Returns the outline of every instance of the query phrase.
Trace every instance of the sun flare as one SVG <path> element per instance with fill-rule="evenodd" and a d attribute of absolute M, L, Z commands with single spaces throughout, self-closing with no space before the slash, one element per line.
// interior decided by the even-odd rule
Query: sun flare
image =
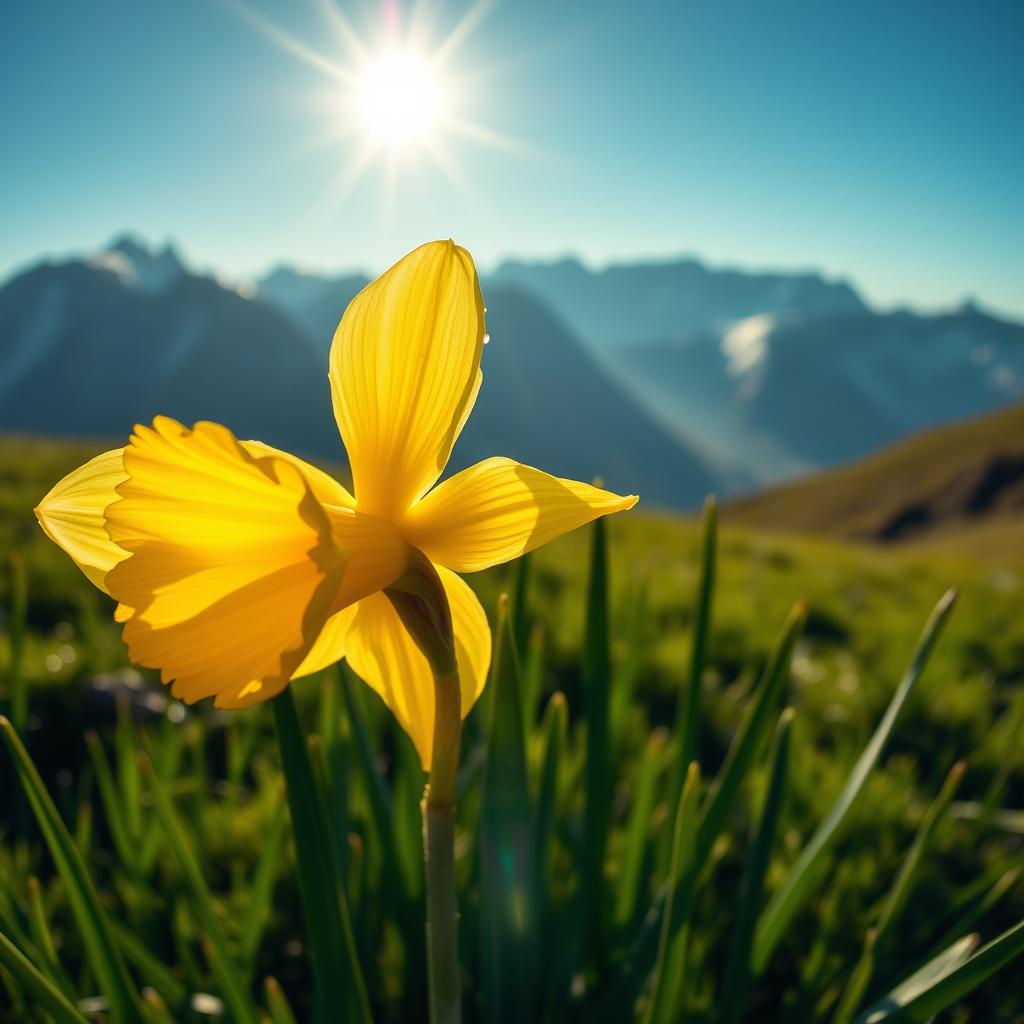
<path fill-rule="evenodd" d="M 401 147 L 426 141 L 431 137 L 441 114 L 443 103 L 443 92 L 438 75 L 428 62 L 412 51 L 390 51 L 368 62 L 359 77 L 355 97 L 359 119 L 374 141 L 387 146 Z"/>
<path fill-rule="evenodd" d="M 494 70 L 457 64 L 456 56 L 494 5 L 496 0 L 474 0 L 445 34 L 428 19 L 409 17 L 406 25 L 398 16 L 398 3 L 385 3 L 384 31 L 373 32 L 372 39 L 357 32 L 335 0 L 315 0 L 330 32 L 315 46 L 292 35 L 247 5 L 246 0 L 230 0 L 238 15 L 287 54 L 323 76 L 329 84 L 309 98 L 324 114 L 321 137 L 311 143 L 315 148 L 332 147 L 341 157 L 332 176 L 312 202 L 309 217 L 320 218 L 337 210 L 367 176 L 381 182 L 382 210 L 391 211 L 400 174 L 419 174 L 432 163 L 452 185 L 470 194 L 474 184 L 463 171 L 458 143 L 489 146 L 520 154 L 527 152 L 520 144 L 480 121 L 480 110 Z"/>

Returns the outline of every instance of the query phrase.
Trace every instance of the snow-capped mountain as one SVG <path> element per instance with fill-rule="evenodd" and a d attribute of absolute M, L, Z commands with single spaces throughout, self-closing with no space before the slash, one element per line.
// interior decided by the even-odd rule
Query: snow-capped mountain
<path fill-rule="evenodd" d="M 156 295 L 164 292 L 186 273 L 185 267 L 174 246 L 168 242 L 160 249 L 151 249 L 141 240 L 129 234 L 121 235 L 105 249 L 89 259 L 89 264 L 116 274 L 123 284 L 138 291 Z"/>
<path fill-rule="evenodd" d="M 720 330 L 696 333 L 680 339 L 650 341 L 618 348 L 611 357 L 619 375 L 636 394 L 643 394 L 662 422 L 677 434 L 715 447 L 713 459 L 741 488 L 771 482 L 860 456 L 920 429 L 998 408 L 1024 398 L 1024 325 L 1006 322 L 969 305 L 949 314 L 925 316 L 910 313 L 809 315 L 796 312 L 755 315 Z"/>

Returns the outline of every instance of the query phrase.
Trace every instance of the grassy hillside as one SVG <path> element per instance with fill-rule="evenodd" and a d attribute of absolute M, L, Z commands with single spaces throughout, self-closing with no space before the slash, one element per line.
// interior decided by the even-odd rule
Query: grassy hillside
<path fill-rule="evenodd" d="M 1024 802 L 1024 754 L 1019 735 L 1024 667 L 1024 580 L 1020 571 L 978 562 L 951 549 L 884 548 L 766 532 L 735 524 L 722 531 L 697 755 L 707 779 L 719 771 L 789 608 L 800 598 L 809 604 L 808 630 L 796 649 L 783 700 L 796 709 L 786 810 L 765 883 L 773 891 L 835 799 L 895 690 L 932 604 L 950 584 L 961 588 L 959 605 L 839 843 L 828 883 L 810 900 L 764 978 L 750 1020 L 829 1021 L 850 969 L 932 798 L 957 760 L 968 761 L 955 812 L 943 822 L 907 906 L 899 943 L 878 960 L 876 994 L 926 957 L 951 931 L 979 930 L 987 939 L 1024 916 L 1024 875 L 1010 858 L 1020 853 L 1020 816 L 997 815 L 979 827 L 965 816 L 987 796 L 1010 811 Z M 159 692 L 160 685 L 130 668 L 105 597 L 94 590 L 33 522 L 31 508 L 59 476 L 103 447 L 10 437 L 0 443 L 0 626 L 10 604 L 9 554 L 24 560 L 28 573 L 28 632 L 24 669 L 30 684 L 29 748 L 69 812 L 90 800 L 89 756 L 82 737 L 91 726 L 111 745 L 116 731 L 94 699 L 97 679 L 122 678 Z M 668 745 L 690 653 L 699 544 L 696 522 L 639 512 L 610 520 L 613 795 L 605 873 L 611 886 L 620 887 L 645 765 Z M 240 919 L 261 849 L 281 807 L 270 712 L 262 706 L 225 717 L 200 706 L 191 717 L 179 794 L 227 920 Z M 573 739 L 566 756 L 573 773 L 580 769 L 586 723 L 581 660 L 590 532 L 583 529 L 542 550 L 531 562 L 527 603 L 537 697 L 527 711 L 531 750 L 536 753 L 542 712 L 555 689 L 566 693 Z M 711 856 L 697 909 L 693 948 L 695 1020 L 711 1020 L 750 824 L 767 778 L 759 770 Z M 371 692 L 359 687 L 397 821 L 406 822 L 413 878 L 418 862 L 416 811 L 423 783 L 406 741 Z M 280 979 L 298 1006 L 309 997 L 309 979 L 294 949 L 301 927 L 290 853 L 281 859 L 258 967 Z M 1024 998 L 1005 975 L 973 996 L 967 1020 L 1014 1020 L 1024 1011 Z M 403 991 L 395 933 L 384 941 L 374 923 L 382 908 L 366 900 L 365 955 L 396 993 Z M 215 979 L 157 928 L 153 943 L 193 991 L 218 991 Z M 60 884 L 33 850 L 68 956 L 79 957 Z M 493 622 L 498 593 L 511 587 L 516 568 L 508 567 L 469 577 Z M 489 693 L 467 721 L 466 770 L 472 781 L 479 769 Z M 366 849 L 371 878 L 380 844 L 364 821 L 368 800 L 353 797 L 352 851 Z M 294 687 L 308 719 L 324 708 L 325 679 L 314 677 Z M 107 870 L 112 857 L 99 803 L 94 862 Z M 573 878 L 575 818 L 558 847 L 565 877 Z M 157 891 L 181 892 L 166 855 L 156 862 Z M 9 663 L 6 630 L 0 629 L 0 706 L 5 702 Z M 639 876 L 642 907 L 654 896 L 655 865 L 645 862 Z M 671 812 L 658 803 L 641 833 L 657 836 Z M 15 871 L 15 857 L 0 828 L 0 870 Z M 165 921 L 166 913 L 139 903 L 133 911 L 145 920 Z M 580 788 L 574 782 L 562 800 L 576 813 Z M 993 904 L 977 898 L 996 881 L 1003 887 Z M 109 894 L 124 880 L 110 868 Z"/>
<path fill-rule="evenodd" d="M 730 503 L 724 511 L 725 521 L 755 527 L 857 539 L 925 543 L 963 552 L 1021 559 L 1024 551 L 1024 405 L 1016 405 L 998 412 L 922 433 L 857 462 Z"/>

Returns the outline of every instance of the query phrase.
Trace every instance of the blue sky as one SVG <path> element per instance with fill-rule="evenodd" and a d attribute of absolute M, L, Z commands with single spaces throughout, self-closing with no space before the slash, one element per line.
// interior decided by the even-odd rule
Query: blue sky
<path fill-rule="evenodd" d="M 575 252 L 591 263 L 695 253 L 717 264 L 754 268 L 817 268 L 850 278 L 877 304 L 948 308 L 969 294 L 995 309 L 1024 317 L 1024 60 L 1024 4 L 974 2 L 632 2 L 509 0 L 488 5 L 444 66 L 452 115 L 483 132 L 443 130 L 437 139 L 441 163 L 413 149 L 394 162 L 375 156 L 348 192 L 338 186 L 366 138 L 344 101 L 346 86 L 315 69 L 254 24 L 253 12 L 345 72 L 356 64 L 321 0 L 283 4 L 206 0 L 5 3 L 0 14 L 0 275 L 42 254 L 95 248 L 126 227 L 156 240 L 174 238 L 193 262 L 239 276 L 254 275 L 283 260 L 319 269 L 380 268 L 429 237 L 451 236 L 470 247 L 485 268 L 506 255 L 545 257 Z M 371 53 L 384 47 L 395 19 L 432 54 L 473 4 L 366 0 L 338 5 Z"/>

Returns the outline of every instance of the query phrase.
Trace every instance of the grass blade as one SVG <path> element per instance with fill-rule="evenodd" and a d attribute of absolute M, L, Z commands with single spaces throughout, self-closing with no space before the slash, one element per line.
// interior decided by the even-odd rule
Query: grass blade
<path fill-rule="evenodd" d="M 965 762 L 957 762 L 949 772 L 940 792 L 926 814 L 889 894 L 877 925 L 879 944 L 887 937 L 901 914 L 907 900 L 913 880 L 937 828 L 944 816 L 955 794 L 966 769 Z"/>
<path fill-rule="evenodd" d="M 774 651 L 769 659 L 755 700 L 736 732 L 724 765 L 705 803 L 697 814 L 695 864 L 703 864 L 726 821 L 743 779 L 753 763 L 762 741 L 787 673 L 794 645 L 803 627 L 807 612 L 804 604 L 797 604 L 787 617 Z M 634 1005 L 656 955 L 659 936 L 665 926 L 666 896 L 664 892 L 658 895 L 643 921 L 622 964 L 608 985 L 600 1004 L 601 1020 L 619 1022 L 632 1014 Z"/>
<path fill-rule="evenodd" d="M 629 816 L 626 823 L 615 908 L 615 920 L 619 926 L 628 926 L 635 921 L 645 875 L 644 866 L 649 847 L 651 820 L 657 798 L 657 782 L 665 760 L 666 739 L 664 730 L 658 730 L 652 734 L 643 753 L 635 782 Z"/>
<path fill-rule="evenodd" d="M 693 639 L 692 644 L 689 677 L 684 700 L 682 693 L 677 704 L 675 735 L 680 738 L 681 747 L 676 778 L 670 798 L 674 806 L 682 787 L 687 766 L 697 758 L 697 740 L 700 717 L 701 690 L 714 595 L 717 551 L 717 504 L 714 496 L 708 496 L 704 505 L 702 529 L 700 571 L 696 594 Z"/>
<path fill-rule="evenodd" d="M 124 813 L 124 825 L 133 849 L 137 851 L 142 832 L 142 818 L 141 785 L 135 747 L 131 707 L 126 692 L 118 694 L 115 733 L 116 758 L 121 802 Z M 134 856 L 125 863 L 131 863 L 135 860 Z"/>
<path fill-rule="evenodd" d="M 939 794 L 930 806 L 920 826 L 887 897 L 877 925 L 867 933 L 861 957 L 852 972 L 835 1014 L 837 1024 L 851 1020 L 861 1004 L 871 982 L 878 953 L 902 912 L 910 892 L 912 883 L 936 829 L 948 808 L 966 768 L 964 762 L 958 762 L 949 773 Z"/>
<path fill-rule="evenodd" d="M 75 995 L 74 989 L 60 964 L 54 941 L 50 929 L 44 905 L 41 885 L 35 876 L 30 876 L 27 881 L 29 896 L 29 926 L 33 944 L 38 952 L 39 964 L 45 968 L 44 973 L 65 995 L 72 999 Z"/>
<path fill-rule="evenodd" d="M 143 747 L 150 753 L 157 775 L 166 785 L 170 785 L 177 772 L 181 756 L 183 729 L 169 718 L 165 718 L 160 729 L 158 741 Z M 158 817 L 154 814 L 149 814 L 144 829 L 139 857 L 139 874 L 147 879 L 159 854 L 163 833 Z"/>
<path fill-rule="evenodd" d="M 26 882 L 29 894 L 29 908 L 28 919 L 32 940 L 47 968 L 47 975 L 56 982 L 57 980 L 54 970 L 58 963 L 56 951 L 48 924 L 39 879 L 30 875 Z"/>
<path fill-rule="evenodd" d="M 531 571 L 531 555 L 527 553 L 516 560 L 514 564 L 515 579 L 513 584 L 510 612 L 512 633 L 517 657 L 521 665 L 525 662 L 527 642 L 529 637 L 528 600 Z"/>
<path fill-rule="evenodd" d="M 227 942 L 214 907 L 214 902 L 186 833 L 173 806 L 168 792 L 145 755 L 140 755 L 140 765 L 171 850 L 177 863 L 190 898 L 191 908 L 200 925 L 206 945 L 210 967 L 220 989 L 220 994 L 234 1022 L 255 1022 L 256 1014 L 237 965 L 230 955 Z"/>
<path fill-rule="evenodd" d="M 628 605 L 629 610 L 625 647 L 622 658 L 617 667 L 610 686 L 609 701 L 609 715 L 612 733 L 612 749 L 614 758 L 618 762 L 622 760 L 628 733 L 627 726 L 631 719 L 630 711 L 635 705 L 635 688 L 649 644 L 648 629 L 648 596 L 646 580 L 636 580 Z"/>
<path fill-rule="evenodd" d="M 317 988 L 327 1019 L 371 1021 L 367 994 L 356 952 L 344 890 L 340 884 L 337 855 L 332 846 L 332 835 L 328 826 L 324 795 L 318 787 L 290 688 L 285 688 L 272 702 L 287 790 L 298 862 L 300 887 Z"/>
<path fill-rule="evenodd" d="M 72 840 L 29 756 L 9 721 L 0 715 L 0 732 L 14 763 L 15 770 L 64 884 L 93 971 L 107 999 L 112 1019 L 132 1024 L 142 1021 L 142 1007 L 113 936 L 109 922 L 78 849 Z"/>
<path fill-rule="evenodd" d="M 275 978 L 267 977 L 264 982 L 264 990 L 271 1024 L 296 1024 L 296 1019 L 281 987 Z"/>
<path fill-rule="evenodd" d="M 763 896 L 764 880 L 776 836 L 787 779 L 790 730 L 794 715 L 792 707 L 783 711 L 776 730 L 769 762 L 769 777 L 766 795 L 739 891 L 737 916 L 732 928 L 732 939 L 721 989 L 719 1024 L 733 1024 L 741 1019 L 751 980 L 750 960 L 755 925 Z"/>
<path fill-rule="evenodd" d="M 23 670 L 23 655 L 27 613 L 27 575 L 23 555 L 16 550 L 10 556 L 10 575 L 11 599 L 8 628 L 9 652 L 9 667 L 8 690 L 11 720 L 18 735 L 24 733 L 28 715 L 28 690 Z"/>
<path fill-rule="evenodd" d="M 931 961 L 858 1018 L 855 1024 L 874 1024 L 881 1021 L 926 1021 L 968 994 L 1013 960 L 1024 954 L 1024 921 L 1021 921 L 968 957 L 978 942 L 976 936 L 968 936 Z M 949 954 L 958 949 L 961 955 L 954 957 Z"/>
<path fill-rule="evenodd" d="M 534 851 L 524 732 L 513 634 L 507 597 L 499 601 L 496 650 L 492 668 L 490 713 L 479 837 L 481 884 L 481 927 L 484 997 L 491 1021 L 517 1022 L 537 1018 L 537 908 L 535 904 Z"/>
<path fill-rule="evenodd" d="M 270 914 L 275 880 L 280 861 L 280 856 L 287 830 L 286 804 L 282 800 L 277 806 L 264 836 L 262 849 L 253 875 L 241 934 L 242 942 L 241 954 L 243 963 L 247 965 L 247 972 L 251 975 Z"/>
<path fill-rule="evenodd" d="M 134 966 L 143 984 L 151 987 L 159 992 L 167 1002 L 177 1006 L 183 1004 L 188 992 L 169 967 L 153 953 L 146 946 L 136 933 L 125 925 L 115 921 L 112 923 L 114 933 L 127 961 Z"/>
<path fill-rule="evenodd" d="M 27 622 L 27 575 L 23 554 L 15 550 L 10 556 L 10 605 L 8 627 L 8 686 L 9 712 L 15 731 L 19 735 L 25 735 L 28 721 L 28 688 L 24 672 L 24 644 Z M 25 836 L 28 816 L 23 794 L 16 786 L 12 796 L 12 831 L 15 836 Z"/>
<path fill-rule="evenodd" d="M 164 1000 L 156 990 L 151 988 L 145 990 L 143 994 L 144 1003 L 146 1010 L 148 1024 L 174 1024 L 174 1018 L 171 1014 Z"/>
<path fill-rule="evenodd" d="M 685 982 L 685 964 L 689 933 L 689 918 L 698 867 L 696 858 L 697 812 L 700 772 L 696 762 L 690 763 L 675 819 L 672 856 L 664 914 L 662 918 L 658 949 L 652 981 L 651 995 L 644 1018 L 645 1024 L 669 1024 L 679 1019 Z"/>
<path fill-rule="evenodd" d="M 590 573 L 587 595 L 583 660 L 583 685 L 586 720 L 585 803 L 583 852 L 580 888 L 582 918 L 590 958 L 596 967 L 604 957 L 603 924 L 604 892 L 603 867 L 609 821 L 611 786 L 610 741 L 608 695 L 610 666 L 609 645 L 607 545 L 604 520 L 598 519 L 593 522 Z"/>
<path fill-rule="evenodd" d="M 984 882 L 989 885 L 988 891 L 979 890 L 976 883 L 968 886 L 958 898 L 960 913 L 953 925 L 948 928 L 931 949 L 942 950 L 952 943 L 955 938 L 973 929 L 978 921 L 1009 895 L 1022 879 L 1021 854 L 1013 860 L 1018 861 L 993 880 L 984 876 L 977 882 Z"/>
<path fill-rule="evenodd" d="M 525 656 L 522 662 L 521 685 L 524 726 L 528 736 L 535 725 L 541 694 L 545 662 L 545 631 L 542 623 L 533 623 L 527 639 Z"/>
<path fill-rule="evenodd" d="M 348 747 L 341 739 L 340 696 L 340 679 L 336 671 L 323 674 L 320 685 L 319 732 L 326 790 L 331 823 L 343 873 L 348 871 L 348 852 L 351 823 L 349 803 L 351 798 L 351 775 L 348 769 Z"/>
<path fill-rule="evenodd" d="M 133 864 L 137 848 L 131 841 L 122 813 L 122 802 L 118 793 L 112 770 L 99 738 L 93 730 L 89 730 L 85 737 L 88 754 L 92 765 L 108 829 L 114 848 L 121 863 L 128 866 Z"/>
<path fill-rule="evenodd" d="M 733 740 L 724 763 L 705 801 L 701 813 L 697 846 L 697 861 L 703 863 L 724 826 L 742 784 L 762 745 L 783 687 L 788 677 L 792 651 L 806 621 L 806 606 L 801 602 L 794 606 L 787 618 L 776 646 L 765 668 L 763 677 L 755 698 Z"/>
<path fill-rule="evenodd" d="M 58 988 L 38 970 L 4 934 L 0 931 L 0 963 L 14 978 L 23 991 L 30 999 L 33 1006 L 48 1013 L 56 1024 L 87 1024 L 86 1018 L 72 1005 Z"/>
<path fill-rule="evenodd" d="M 402 869 L 397 851 L 394 831 L 392 803 L 376 765 L 368 728 L 357 694 L 356 687 L 364 685 L 356 680 L 344 664 L 339 669 L 342 685 L 342 692 L 353 735 L 371 815 L 389 875 L 400 884 L 403 897 L 407 901 L 416 890 L 415 885 Z"/>
<path fill-rule="evenodd" d="M 535 901 L 539 916 L 539 935 L 553 934 L 557 924 L 554 902 L 549 887 L 549 872 L 553 851 L 553 840 L 560 788 L 563 758 L 568 739 L 568 710 L 564 694 L 556 691 L 549 700 L 541 726 L 543 749 L 533 828 Z M 559 1019 L 569 987 L 569 977 L 572 967 L 566 954 L 568 945 L 557 944 L 554 954 L 542 958 L 539 965 L 544 995 L 543 1002 L 551 1019 Z"/>
<path fill-rule="evenodd" d="M 952 971 L 936 978 L 930 986 L 914 995 L 903 1007 L 910 1021 L 926 1021 L 962 998 L 980 985 L 999 970 L 1024 953 L 1024 920 L 984 946 Z"/>
<path fill-rule="evenodd" d="M 541 728 L 544 741 L 534 825 L 535 851 L 535 861 L 539 874 L 544 875 L 553 831 L 562 756 L 567 743 L 568 715 L 567 703 L 564 694 L 556 691 L 549 700 Z"/>
<path fill-rule="evenodd" d="M 981 802 L 980 810 L 974 826 L 978 835 L 983 834 L 991 824 L 1000 799 L 1014 771 L 1018 766 L 1018 752 L 1024 745 L 1021 741 L 1024 737 L 1024 692 L 1017 696 L 1011 715 L 1005 747 L 1001 752 L 998 769 L 994 774 Z"/>
<path fill-rule="evenodd" d="M 755 974 L 762 971 L 793 917 L 804 903 L 825 867 L 830 850 L 871 772 L 877 763 L 899 715 L 926 664 L 954 603 L 955 591 L 948 591 L 938 603 L 925 627 L 911 663 L 874 734 L 862 753 L 835 803 L 802 852 L 759 920 L 755 940 L 753 963 Z"/>

